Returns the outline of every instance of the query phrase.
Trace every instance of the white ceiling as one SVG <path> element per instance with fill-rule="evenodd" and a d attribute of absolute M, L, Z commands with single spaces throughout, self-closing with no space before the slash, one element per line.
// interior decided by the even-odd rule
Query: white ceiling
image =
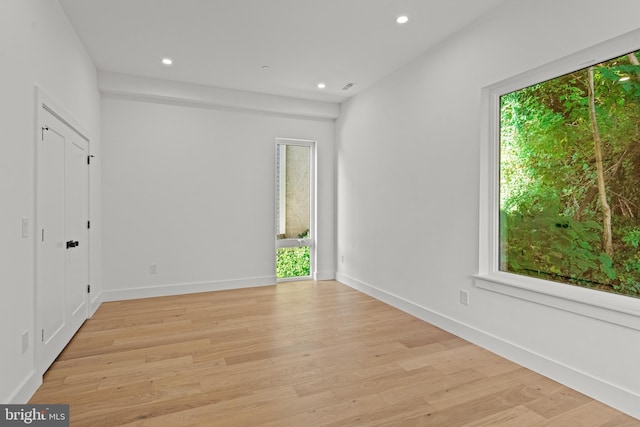
<path fill-rule="evenodd" d="M 99 70 L 314 100 L 340 102 L 366 88 L 506 0 L 59 0 L 79 36 Z M 394 19 L 401 14 L 408 14 L 410 21 L 404 25 L 397 24 Z M 174 66 L 168 67 L 161 65 L 161 58 L 166 56 L 174 59 Z M 322 91 L 316 88 L 317 82 L 325 82 L 328 87 Z M 356 83 L 349 91 L 341 90 L 349 82 Z"/>

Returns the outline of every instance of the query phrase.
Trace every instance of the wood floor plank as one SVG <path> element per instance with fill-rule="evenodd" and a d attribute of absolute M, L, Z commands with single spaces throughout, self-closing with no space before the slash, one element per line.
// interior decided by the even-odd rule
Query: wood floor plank
<path fill-rule="evenodd" d="M 409 400 L 419 398 L 424 400 L 424 397 L 436 396 L 444 390 L 454 389 L 459 386 L 482 379 L 486 377 L 478 372 L 474 369 L 465 369 L 455 373 L 446 375 L 434 368 L 430 368 L 430 372 L 423 370 L 422 374 L 414 372 L 411 378 L 412 380 L 386 390 L 380 393 L 383 398 L 390 404 L 398 404 L 405 400 Z"/>
<path fill-rule="evenodd" d="M 297 415 L 283 419 L 280 417 L 276 420 L 265 424 L 265 427 L 298 426 L 313 427 L 313 426 L 352 425 L 354 419 L 362 423 L 369 414 L 379 414 L 389 408 L 388 406 L 378 395 L 372 394 L 355 399 L 347 400 L 341 400 L 333 404 L 298 413 Z"/>
<path fill-rule="evenodd" d="M 589 398 L 573 390 L 565 388 L 559 388 L 558 390 L 532 402 L 525 404 L 527 408 L 539 414 L 547 419 L 552 418 L 579 407 L 589 402 Z"/>
<path fill-rule="evenodd" d="M 275 286 L 103 303 L 92 319 L 88 320 L 46 374 L 31 403 L 69 403 L 72 426 L 186 427 L 219 426 L 491 426 L 496 425 L 533 426 L 558 425 L 639 426 L 640 421 L 630 417 L 337 282 L 308 282 L 288 282 Z"/>
<path fill-rule="evenodd" d="M 385 426 L 406 426 L 410 419 L 425 417 L 429 418 L 435 409 L 422 399 L 408 400 L 376 410 L 375 408 L 367 408 L 363 411 L 354 415 L 326 425 L 331 427 L 354 426 L 364 426 L 368 427 Z M 424 423 L 419 426 L 432 426 L 436 424 L 425 424 Z"/>
<path fill-rule="evenodd" d="M 547 419 L 523 406 L 516 406 L 490 415 L 472 422 L 463 424 L 462 427 L 505 426 L 532 427 L 542 426 Z"/>

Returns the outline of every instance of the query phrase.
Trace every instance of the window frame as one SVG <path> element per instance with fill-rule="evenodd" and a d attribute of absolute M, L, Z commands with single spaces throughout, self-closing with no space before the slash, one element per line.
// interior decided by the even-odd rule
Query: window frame
<path fill-rule="evenodd" d="M 277 271 L 276 276 L 277 282 L 297 281 L 311 279 L 316 281 L 317 273 L 317 197 L 317 140 L 311 140 L 288 138 L 275 138 L 275 154 L 276 167 L 286 166 L 286 153 L 284 163 L 279 162 L 283 159 L 278 154 L 278 145 L 304 147 L 309 148 L 309 228 L 309 236 L 306 238 L 301 238 L 277 239 L 279 228 L 279 199 L 280 174 L 276 169 L 275 173 L 275 195 L 278 200 L 274 200 L 276 221 L 274 222 L 275 230 L 275 240 L 274 269 L 276 266 L 278 249 L 286 248 L 305 247 L 309 247 L 310 257 L 309 275 L 305 276 L 285 277 L 277 277 Z"/>
<path fill-rule="evenodd" d="M 547 64 L 506 79 L 482 89 L 480 172 L 479 229 L 479 260 L 478 273 L 474 275 L 475 286 L 485 290 L 502 294 L 627 327 L 640 331 L 640 298 L 610 293 L 552 281 L 505 272 L 499 270 L 499 203 L 500 97 L 513 91 L 575 71 L 636 50 L 640 49 L 640 28 Z"/>

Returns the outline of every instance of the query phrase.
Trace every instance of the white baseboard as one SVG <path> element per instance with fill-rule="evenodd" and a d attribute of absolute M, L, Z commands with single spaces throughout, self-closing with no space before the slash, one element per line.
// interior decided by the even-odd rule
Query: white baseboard
<path fill-rule="evenodd" d="M 102 291 L 102 297 L 104 302 L 124 300 L 176 295 L 205 292 L 225 290 L 245 288 L 275 285 L 277 281 L 275 276 L 266 276 L 264 277 L 259 277 L 214 281 L 164 285 L 145 287 L 105 290 Z"/>
<path fill-rule="evenodd" d="M 315 281 L 335 280 L 336 276 L 336 275 L 335 271 L 316 271 L 313 276 Z"/>
<path fill-rule="evenodd" d="M 42 383 L 42 376 L 37 374 L 36 370 L 32 370 L 25 380 L 16 388 L 16 389 L 10 398 L 8 404 L 26 404 L 31 398 L 35 393 Z"/>
<path fill-rule="evenodd" d="M 497 337 L 493 335 L 434 311 L 421 306 L 405 299 L 341 273 L 336 273 L 336 280 L 379 300 L 464 339 L 516 363 L 562 384 L 627 414 L 636 418 L 640 419 L 640 396 L 632 392 L 602 380 Z"/>

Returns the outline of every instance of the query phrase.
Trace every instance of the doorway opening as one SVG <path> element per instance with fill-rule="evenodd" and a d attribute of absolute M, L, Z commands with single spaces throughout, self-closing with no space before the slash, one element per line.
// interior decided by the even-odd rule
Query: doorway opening
<path fill-rule="evenodd" d="M 284 139 L 276 139 L 276 222 L 275 226 L 276 258 L 276 276 L 278 281 L 307 279 L 311 278 L 315 260 L 315 141 Z"/>

